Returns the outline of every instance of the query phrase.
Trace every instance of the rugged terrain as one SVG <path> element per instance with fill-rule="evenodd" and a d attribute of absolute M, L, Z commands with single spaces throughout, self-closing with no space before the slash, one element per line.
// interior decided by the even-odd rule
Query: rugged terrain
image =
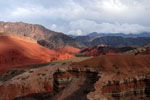
<path fill-rule="evenodd" d="M 1 33 L 12 34 L 18 34 L 24 36 L 29 37 L 38 41 L 38 43 L 48 48 L 54 49 L 57 48 L 62 48 L 67 45 L 74 46 L 72 47 L 81 48 L 85 46 L 83 44 L 68 36 L 62 33 L 52 31 L 47 29 L 41 25 L 33 24 L 29 24 L 21 22 L 15 22 L 17 23 L 11 22 L 0 22 L 0 31 Z"/>
<path fill-rule="evenodd" d="M 82 49 L 77 49 L 85 46 L 71 38 L 61 33 L 54 32 L 47 29 L 42 26 L 38 25 L 28 24 L 20 22 L 18 23 L 8 23 L 0 22 L 0 100 L 149 100 L 150 94 L 150 54 L 150 46 L 142 47 L 138 47 L 137 45 L 144 46 L 149 44 L 149 37 L 131 38 L 117 37 L 112 36 L 104 37 L 90 35 L 91 38 L 86 38 L 85 42 L 87 41 L 92 45 L 98 45 L 89 47 Z M 129 46 L 131 45 L 135 45 L 137 46 Z"/>
<path fill-rule="evenodd" d="M 108 55 L 106 56 L 95 57 L 85 61 L 74 64 L 72 65 L 75 67 L 84 68 L 82 67 L 93 68 L 98 68 L 102 73 L 101 77 L 95 84 L 95 91 L 88 94 L 88 96 L 87 96 L 89 100 L 118 100 L 119 97 L 119 100 L 147 100 L 145 96 L 149 96 L 149 74 L 150 70 L 149 69 L 149 63 L 150 56 L 148 55 L 139 55 L 135 56 L 131 55 Z M 138 96 L 141 98 L 136 99 L 137 97 Z"/>
<path fill-rule="evenodd" d="M 85 99 L 92 100 L 145 100 L 149 100 L 148 96 L 150 95 L 149 81 L 150 73 L 149 67 L 150 61 L 150 55 L 140 54 L 138 55 L 103 55 L 98 57 L 94 57 L 80 62 L 76 62 L 71 64 L 64 64 L 52 63 L 49 65 L 38 68 L 32 68 L 6 81 L 1 81 L 0 91 L 1 95 L 0 100 L 13 100 L 11 99 L 18 100 L 87 100 Z M 8 89 L 9 87 L 9 91 L 7 91 Z"/>
<path fill-rule="evenodd" d="M 126 54 L 130 54 L 128 52 L 130 51 L 131 53 L 131 51 L 136 49 L 136 47 L 122 47 L 118 48 L 104 45 L 97 45 L 99 46 L 88 47 L 81 50 L 80 53 L 82 53 L 88 56 L 93 56 L 108 55 L 115 55 L 123 53 L 127 52 L 126 53 Z"/>

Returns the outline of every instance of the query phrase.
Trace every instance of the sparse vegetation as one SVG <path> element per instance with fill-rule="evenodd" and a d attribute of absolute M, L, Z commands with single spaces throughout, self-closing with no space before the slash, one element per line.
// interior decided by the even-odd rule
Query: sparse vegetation
<path fill-rule="evenodd" d="M 25 77 L 23 77 L 22 80 L 25 80 L 29 78 L 29 76 Z"/>
<path fill-rule="evenodd" d="M 43 76 L 47 75 L 43 73 L 44 74 L 40 74 Z"/>
<path fill-rule="evenodd" d="M 117 71 L 116 74 L 119 75 L 122 73 L 119 71 Z"/>
<path fill-rule="evenodd" d="M 24 70 L 10 70 L 5 74 L 1 75 L 0 80 L 1 81 L 7 81 L 18 75 L 19 75 L 25 72 Z"/>
<path fill-rule="evenodd" d="M 67 64 L 65 63 L 65 62 L 61 64 L 63 65 Z"/>
<path fill-rule="evenodd" d="M 100 65 L 98 64 L 94 64 L 93 63 L 92 68 L 99 68 Z"/>
<path fill-rule="evenodd" d="M 88 67 L 87 63 L 85 66 L 84 64 L 84 67 Z"/>
<path fill-rule="evenodd" d="M 150 72 L 146 72 L 146 75 L 149 76 L 150 76 Z"/>
<path fill-rule="evenodd" d="M 32 69 L 31 71 L 30 69 L 29 73 L 33 73 Z"/>
<path fill-rule="evenodd" d="M 59 60 L 50 62 L 50 64 L 57 64 L 55 63 L 60 64 L 65 64 L 71 62 L 71 63 L 74 62 L 78 62 L 86 60 L 90 58 L 91 57 L 77 57 L 73 58 L 64 60 Z"/>
<path fill-rule="evenodd" d="M 41 64 L 39 64 L 29 65 L 16 67 L 19 68 L 25 68 L 28 69 L 26 68 L 32 69 L 33 68 L 37 68 L 49 65 L 51 63 L 49 62 Z"/>
<path fill-rule="evenodd" d="M 42 74 L 40 73 L 36 74 L 39 76 Z"/>
<path fill-rule="evenodd" d="M 27 78 L 22 78 L 22 80 L 25 80 Z"/>
<path fill-rule="evenodd" d="M 104 70 L 104 66 L 102 65 L 100 65 L 100 70 L 104 71 L 102 70 Z"/>
<path fill-rule="evenodd" d="M 75 56 L 78 57 L 86 57 L 88 56 L 84 53 L 75 53 Z"/>
<path fill-rule="evenodd" d="M 133 70 L 129 69 L 131 70 L 128 70 L 129 73 L 133 72 Z"/>

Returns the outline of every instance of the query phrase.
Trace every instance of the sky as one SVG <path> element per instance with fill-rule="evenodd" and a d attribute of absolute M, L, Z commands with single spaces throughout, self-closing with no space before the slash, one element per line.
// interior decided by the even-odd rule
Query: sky
<path fill-rule="evenodd" d="M 123 33 L 127 34 L 131 33 L 150 32 L 150 0 L 0 0 L 0 21 L 11 22 L 23 22 L 35 24 L 40 24 L 51 30 L 59 32 L 62 32 L 69 35 L 85 35 L 93 32 L 104 33 Z"/>

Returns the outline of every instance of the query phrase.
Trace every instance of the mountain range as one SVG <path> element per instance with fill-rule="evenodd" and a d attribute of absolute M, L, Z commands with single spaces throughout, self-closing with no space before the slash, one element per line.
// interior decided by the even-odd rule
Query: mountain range
<path fill-rule="evenodd" d="M 103 33 L 93 32 L 86 35 L 87 36 L 91 37 L 94 36 L 102 36 L 100 37 L 109 36 L 115 36 L 128 37 L 150 37 L 150 32 L 146 32 L 136 33 L 131 33 L 127 34 L 123 33 Z M 74 35 L 73 37 L 75 37 Z"/>
<path fill-rule="evenodd" d="M 102 44 L 115 47 L 131 46 L 145 46 L 150 44 L 150 33 L 146 32 L 145 32 L 138 34 L 132 34 L 116 33 L 117 34 L 111 33 L 106 34 L 102 33 L 102 34 L 99 33 L 94 32 L 87 35 L 83 36 L 78 36 L 74 37 L 77 41 L 81 42 L 87 46 L 95 46 L 101 44 Z"/>
<path fill-rule="evenodd" d="M 68 36 L 62 33 L 52 31 L 46 28 L 41 25 L 35 24 L 31 24 L 20 22 L 0 22 L 0 33 L 11 34 L 15 34 L 22 35 L 26 37 L 29 37 L 33 39 L 37 40 L 37 41 L 39 44 L 51 49 L 62 48 L 68 45 L 73 46 L 71 47 L 81 48 L 85 46 L 81 43 L 77 41 L 71 37 Z"/>

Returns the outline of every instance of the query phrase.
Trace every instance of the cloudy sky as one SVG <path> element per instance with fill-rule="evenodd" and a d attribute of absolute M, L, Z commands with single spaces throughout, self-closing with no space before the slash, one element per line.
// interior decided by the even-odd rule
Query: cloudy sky
<path fill-rule="evenodd" d="M 137 33 L 147 31 L 145 32 L 150 32 L 150 0 L 0 0 L 0 21 L 4 21 L 19 22 L 19 21 L 36 24 L 41 24 L 46 27 L 52 30 L 60 32 L 64 32 L 65 34 L 84 35 L 92 32 L 109 33 L 115 33 L 122 32 L 127 34 L 130 33 Z"/>

